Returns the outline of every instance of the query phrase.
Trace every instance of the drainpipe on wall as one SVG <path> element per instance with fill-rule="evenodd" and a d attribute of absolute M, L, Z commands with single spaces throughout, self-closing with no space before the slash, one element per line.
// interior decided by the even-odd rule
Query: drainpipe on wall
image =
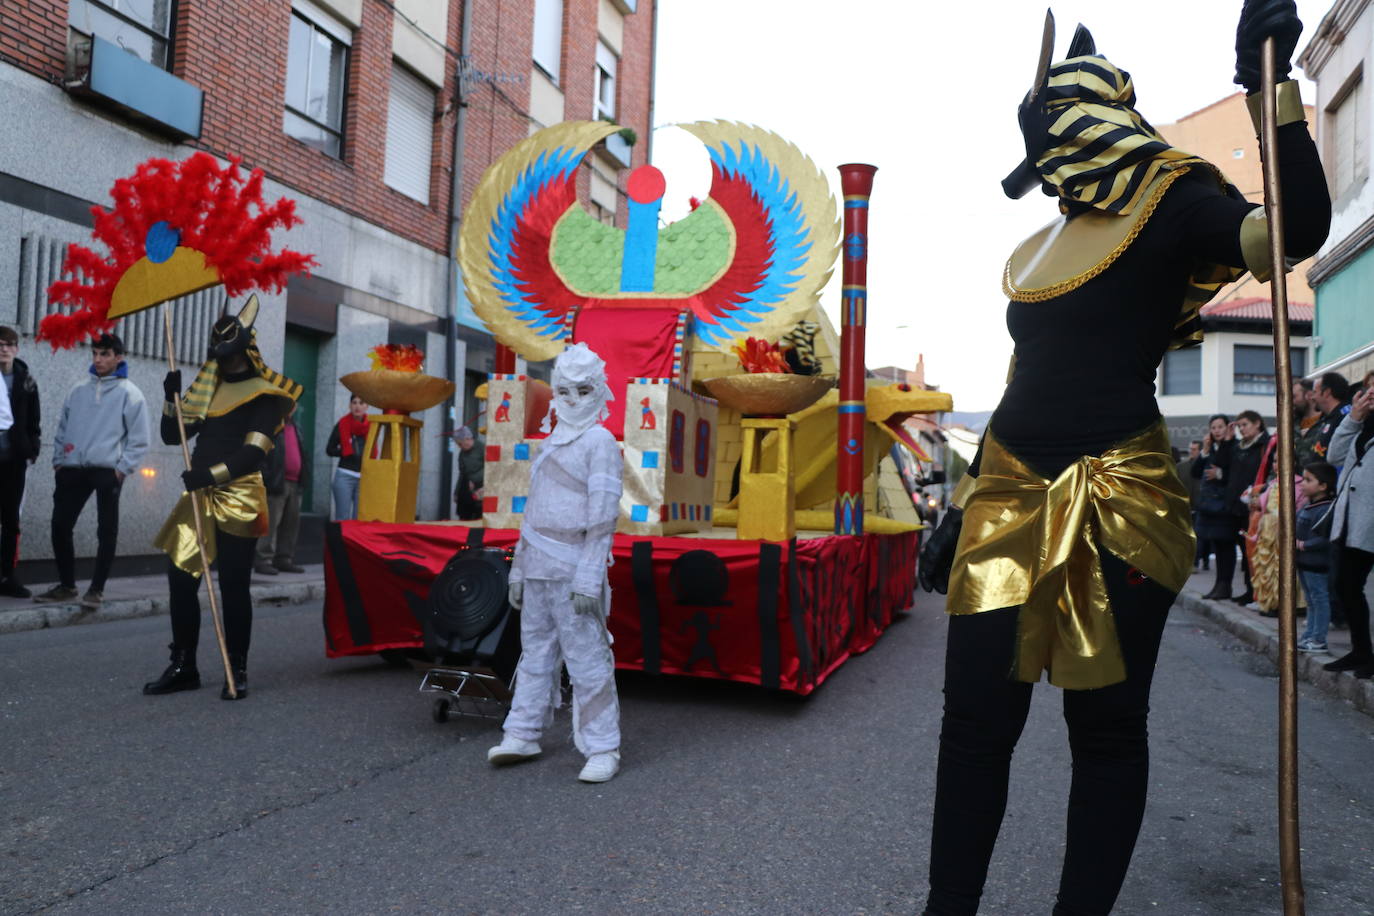
<path fill-rule="evenodd" d="M 455 370 L 457 347 L 456 321 L 458 296 L 461 282 L 458 253 L 462 214 L 461 203 L 467 99 L 464 87 L 464 69 L 470 56 L 471 24 L 473 0 L 464 0 L 463 5 L 456 93 L 457 105 L 452 166 L 448 267 L 446 282 L 447 317 L 445 336 L 445 360 L 448 380 L 455 382 L 457 404 L 463 404 L 464 380 Z M 444 413 L 444 462 L 441 472 L 440 508 L 436 516 L 442 519 L 451 519 L 453 504 L 455 444 L 452 435 L 455 429 L 454 404 Z"/>

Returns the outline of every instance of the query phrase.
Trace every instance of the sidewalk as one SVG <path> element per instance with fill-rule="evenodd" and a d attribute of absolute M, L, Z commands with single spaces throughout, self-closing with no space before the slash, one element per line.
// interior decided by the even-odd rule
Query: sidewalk
<path fill-rule="evenodd" d="M 39 604 L 30 599 L 0 597 L 0 635 L 38 629 L 166 614 L 169 610 L 165 574 L 108 579 L 104 592 L 104 600 L 99 610 L 89 611 L 81 609 L 79 600 L 66 604 Z M 324 598 L 324 570 L 322 564 L 306 565 L 303 573 L 281 573 L 276 576 L 253 575 L 251 590 L 255 603 L 297 604 Z M 25 584 L 37 596 L 55 583 Z M 78 581 L 78 591 L 84 593 L 87 583 Z M 209 606 L 202 590 L 202 608 Z"/>
<path fill-rule="evenodd" d="M 1255 607 L 1245 607 L 1228 600 L 1217 601 L 1202 598 L 1215 582 L 1215 572 L 1195 572 L 1177 599 L 1177 605 L 1212 620 L 1253 649 L 1265 655 L 1277 664 L 1279 656 L 1278 619 L 1261 617 Z M 1348 672 L 1327 672 L 1321 666 L 1350 651 L 1349 631 L 1331 629 L 1328 636 L 1329 653 L 1298 653 L 1297 668 L 1299 678 L 1325 692 L 1348 701 L 1359 711 L 1374 716 L 1374 679 L 1357 680 Z M 1306 621 L 1300 617 L 1296 626 L 1300 635 Z M 1236 586 L 1242 585 L 1239 567 L 1235 575 Z"/>

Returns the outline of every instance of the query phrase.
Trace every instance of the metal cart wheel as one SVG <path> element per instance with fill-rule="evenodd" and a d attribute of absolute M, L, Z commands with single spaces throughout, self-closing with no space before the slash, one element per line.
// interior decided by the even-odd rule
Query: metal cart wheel
<path fill-rule="evenodd" d="M 451 705 L 451 701 L 447 699 L 441 698 L 435 700 L 432 709 L 432 717 L 436 723 L 443 723 L 448 722 Z"/>

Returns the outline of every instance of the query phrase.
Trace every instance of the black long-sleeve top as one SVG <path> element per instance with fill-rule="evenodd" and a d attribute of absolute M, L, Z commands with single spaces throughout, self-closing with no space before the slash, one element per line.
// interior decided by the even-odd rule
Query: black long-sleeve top
<path fill-rule="evenodd" d="M 1135 241 L 1107 270 L 1078 288 L 1045 302 L 1010 302 L 1006 320 L 1017 354 L 1014 374 L 988 426 L 1002 444 L 1051 479 L 1083 455 L 1097 455 L 1149 426 L 1161 417 L 1155 398 L 1155 372 L 1167 350 L 1194 262 L 1199 261 L 1244 267 L 1239 230 L 1243 218 L 1259 205 L 1224 195 L 1207 169 L 1196 168 L 1171 186 Z M 1305 122 L 1281 126 L 1278 146 L 1287 248 L 1291 257 L 1310 257 L 1324 241 L 1330 224 L 1331 203 L 1318 155 Z"/>
<path fill-rule="evenodd" d="M 246 443 L 246 437 L 253 432 L 260 433 L 271 441 L 289 408 L 289 399 L 269 394 L 262 394 L 242 404 L 225 414 L 186 425 L 187 440 L 195 439 L 191 462 L 192 469 L 209 469 L 220 463 L 226 464 L 231 480 L 262 469 L 267 455 L 262 448 Z M 168 445 L 180 445 L 176 418 L 164 410 L 160 429 L 162 441 Z M 237 381 L 252 376 L 252 369 L 234 376 L 224 375 L 225 381 Z"/>

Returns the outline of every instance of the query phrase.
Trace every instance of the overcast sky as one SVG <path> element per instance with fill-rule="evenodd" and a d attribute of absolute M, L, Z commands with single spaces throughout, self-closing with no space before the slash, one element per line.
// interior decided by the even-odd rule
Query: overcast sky
<path fill-rule="evenodd" d="M 1012 246 L 1056 215 L 1053 201 L 1036 192 L 1016 202 L 1004 198 L 999 182 L 1024 153 L 1014 113 L 1033 76 L 1045 6 L 1031 0 L 938 4 L 872 0 L 763 2 L 759 0 L 660 0 L 653 160 L 668 176 L 664 213 L 670 221 L 685 215 L 689 195 L 707 196 L 710 167 L 696 139 L 667 125 L 706 119 L 743 120 L 772 130 L 799 146 L 827 173 L 839 198 L 837 164 L 856 161 L 878 165 L 870 214 L 868 366 L 911 365 L 924 352 L 928 381 L 953 394 L 957 410 L 990 410 L 999 400 L 1012 345 L 1005 329 L 1001 271 Z M 1133 75 L 1141 113 L 1154 123 L 1170 123 L 1233 92 L 1235 26 L 1240 0 L 1207 0 L 1142 16 L 1140 4 L 1078 0 L 1053 5 L 1058 25 L 1056 59 L 1063 57 L 1078 21 L 1092 29 L 1100 53 Z M 1305 28 L 1301 50 L 1330 6 L 1330 0 L 1297 0 Z M 832 281 L 824 302 L 838 330 L 838 286 Z"/>

